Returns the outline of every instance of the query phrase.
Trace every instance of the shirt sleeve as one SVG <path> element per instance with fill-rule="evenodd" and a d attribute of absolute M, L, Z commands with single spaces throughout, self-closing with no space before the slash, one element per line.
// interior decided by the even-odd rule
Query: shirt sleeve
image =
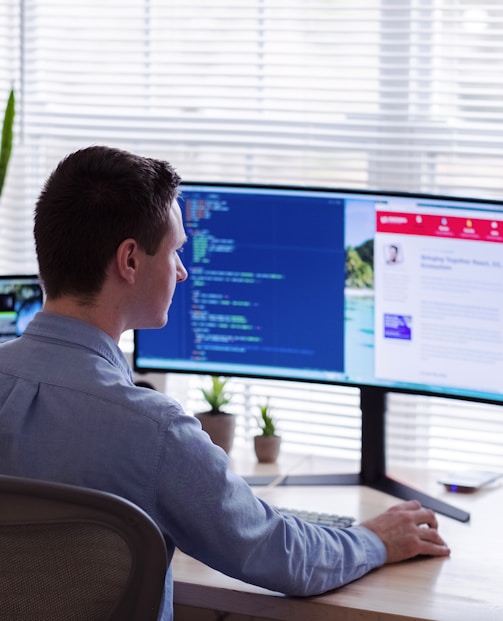
<path fill-rule="evenodd" d="M 235 578 L 276 591 L 295 596 L 315 595 L 338 587 L 358 578 L 385 562 L 386 553 L 384 545 L 374 533 L 362 526 L 355 526 L 345 529 L 331 529 L 306 523 L 294 516 L 285 516 L 256 496 L 244 480 L 229 470 L 229 459 L 223 450 L 213 444 L 196 419 L 185 414 L 172 419 L 165 441 L 165 449 L 158 473 L 155 515 L 162 530 L 179 549 L 215 569 Z"/>

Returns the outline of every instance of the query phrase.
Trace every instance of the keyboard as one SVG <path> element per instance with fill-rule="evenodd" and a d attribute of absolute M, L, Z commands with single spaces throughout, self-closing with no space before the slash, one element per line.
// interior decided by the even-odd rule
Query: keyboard
<path fill-rule="evenodd" d="M 324 513 L 312 511 L 286 508 L 280 507 L 276 507 L 281 513 L 295 516 L 307 522 L 332 528 L 344 528 L 351 527 L 356 520 L 354 517 L 328 513 Z"/>

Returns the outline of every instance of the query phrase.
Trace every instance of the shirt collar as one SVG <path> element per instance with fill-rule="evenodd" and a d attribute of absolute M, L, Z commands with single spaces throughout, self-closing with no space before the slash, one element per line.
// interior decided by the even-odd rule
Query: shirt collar
<path fill-rule="evenodd" d="M 91 350 L 104 358 L 111 364 L 120 369 L 124 375 L 133 381 L 133 374 L 124 354 L 115 341 L 105 332 L 86 322 L 74 318 L 45 311 L 37 313 L 25 330 L 24 335 L 36 338 L 47 338 L 53 340 L 58 340 Z"/>

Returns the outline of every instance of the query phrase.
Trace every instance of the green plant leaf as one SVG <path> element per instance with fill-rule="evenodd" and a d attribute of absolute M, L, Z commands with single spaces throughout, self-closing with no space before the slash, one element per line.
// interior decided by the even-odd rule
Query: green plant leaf
<path fill-rule="evenodd" d="M 269 401 L 264 405 L 259 406 L 261 417 L 258 422 L 260 427 L 262 431 L 262 436 L 272 436 L 276 435 L 276 428 L 274 420 L 269 412 L 270 410 Z"/>
<path fill-rule="evenodd" d="M 228 380 L 225 378 L 220 378 L 216 376 L 211 376 L 212 384 L 210 389 L 206 389 L 202 388 L 201 391 L 205 399 L 213 412 L 217 412 L 221 411 L 221 408 L 230 402 L 230 400 L 225 392 L 225 387 Z"/>
<path fill-rule="evenodd" d="M 0 154 L 0 196 L 2 192 L 6 176 L 12 149 L 13 139 L 13 129 L 15 113 L 15 99 L 14 90 L 11 89 L 7 103 L 4 116 L 2 130 L 2 136 Z"/>

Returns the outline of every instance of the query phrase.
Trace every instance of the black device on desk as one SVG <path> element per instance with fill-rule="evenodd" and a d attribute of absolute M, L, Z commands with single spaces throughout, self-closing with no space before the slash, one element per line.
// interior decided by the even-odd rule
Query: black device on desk
<path fill-rule="evenodd" d="M 417 498 L 427 507 L 467 522 L 469 514 L 390 479 L 385 472 L 385 416 L 387 392 L 398 391 L 503 404 L 503 357 L 500 344 L 503 333 L 503 218 L 503 202 L 429 195 L 336 189 L 213 183 L 183 183 L 180 200 L 189 239 L 183 256 L 190 278 L 177 289 L 165 329 L 135 331 L 134 370 L 229 375 L 352 385 L 360 388 L 362 417 L 361 471 L 355 474 L 314 477 L 288 476 L 281 484 L 365 484 L 404 499 Z M 268 482 L 254 478 L 250 483 Z"/>

